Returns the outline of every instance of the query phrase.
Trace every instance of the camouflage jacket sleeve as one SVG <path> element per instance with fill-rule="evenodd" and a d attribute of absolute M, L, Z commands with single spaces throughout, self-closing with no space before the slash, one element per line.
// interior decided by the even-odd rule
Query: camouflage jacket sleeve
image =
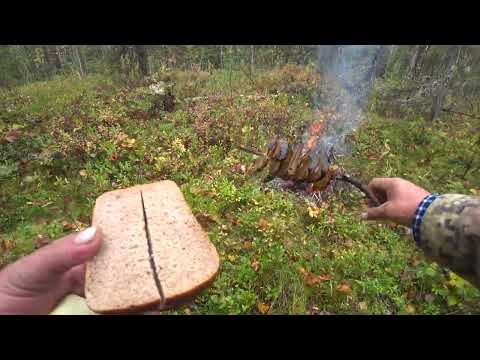
<path fill-rule="evenodd" d="M 453 194 L 439 195 L 428 206 L 421 219 L 415 239 L 420 248 L 424 251 L 427 257 L 463 277 L 477 287 L 480 287 L 480 197 Z"/>

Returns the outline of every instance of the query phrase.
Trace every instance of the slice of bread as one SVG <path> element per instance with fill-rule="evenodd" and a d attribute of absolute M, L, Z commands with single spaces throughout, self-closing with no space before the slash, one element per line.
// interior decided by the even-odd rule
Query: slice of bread
<path fill-rule="evenodd" d="M 169 309 L 193 298 L 214 280 L 219 268 L 219 259 L 217 251 L 193 215 L 177 185 L 171 181 L 162 181 L 157 183 L 135 186 L 128 189 L 109 192 L 102 195 L 97 199 L 93 216 L 93 225 L 99 227 L 104 235 L 103 245 L 99 253 L 87 265 L 85 288 L 87 304 L 92 311 L 105 314 L 139 312 L 152 309 Z"/>
<path fill-rule="evenodd" d="M 151 239 L 154 260 L 158 276 L 165 298 L 164 308 L 172 307 L 177 303 L 186 300 L 211 284 L 217 273 L 219 266 L 219 257 L 215 248 L 192 213 L 181 192 L 177 185 L 171 181 L 164 181 L 142 186 L 143 196 Z"/>

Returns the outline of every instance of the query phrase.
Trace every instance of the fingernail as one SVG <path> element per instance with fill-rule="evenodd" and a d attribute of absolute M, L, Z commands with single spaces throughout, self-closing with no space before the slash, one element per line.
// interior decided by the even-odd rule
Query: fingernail
<path fill-rule="evenodd" d="M 368 213 L 365 212 L 361 214 L 361 218 L 364 220 L 366 220 L 368 217 Z"/>
<path fill-rule="evenodd" d="M 74 242 L 76 244 L 85 244 L 92 241 L 95 237 L 95 235 L 97 230 L 95 227 L 91 227 L 81 232 L 75 237 Z"/>

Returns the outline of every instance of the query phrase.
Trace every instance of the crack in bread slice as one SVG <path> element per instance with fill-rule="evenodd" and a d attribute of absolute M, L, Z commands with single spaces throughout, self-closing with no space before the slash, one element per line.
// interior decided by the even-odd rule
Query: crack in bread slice
<path fill-rule="evenodd" d="M 97 198 L 92 221 L 93 226 L 98 226 L 104 234 L 103 243 L 99 253 L 86 265 L 85 294 L 88 307 L 96 313 L 122 313 L 139 311 L 161 304 L 161 299 L 153 275 L 148 253 L 148 244 L 145 236 L 144 221 L 140 192 L 135 188 L 117 190 L 106 193 Z"/>

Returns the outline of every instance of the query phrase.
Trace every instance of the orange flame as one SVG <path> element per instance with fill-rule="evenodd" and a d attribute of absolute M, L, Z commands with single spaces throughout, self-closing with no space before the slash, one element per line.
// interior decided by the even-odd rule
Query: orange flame
<path fill-rule="evenodd" d="M 319 121 L 315 122 L 310 125 L 309 134 L 313 136 L 320 136 L 323 130 L 324 126 L 324 122 L 322 121 Z"/>

